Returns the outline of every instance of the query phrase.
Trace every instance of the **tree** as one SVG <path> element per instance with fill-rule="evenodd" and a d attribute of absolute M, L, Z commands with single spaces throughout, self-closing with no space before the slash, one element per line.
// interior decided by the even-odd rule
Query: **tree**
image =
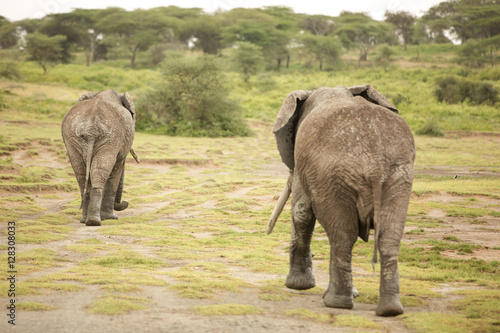
<path fill-rule="evenodd" d="M 151 88 L 143 91 L 135 101 L 137 113 L 141 115 L 136 124 L 136 129 L 171 135 L 194 136 L 245 136 L 251 133 L 242 116 L 242 109 L 235 101 L 229 98 L 228 88 L 223 79 L 223 75 L 215 57 L 211 56 L 204 56 L 193 59 L 180 57 L 165 60 L 161 68 L 161 80 L 152 84 Z"/>
<path fill-rule="evenodd" d="M 195 45 L 203 50 L 204 54 L 217 54 L 222 47 L 222 34 L 220 22 L 214 17 L 209 15 L 199 15 L 195 20 L 186 21 L 186 30 L 187 34 L 191 37 L 195 37 L 196 39 Z"/>
<path fill-rule="evenodd" d="M 384 43 L 392 44 L 392 37 L 389 36 L 389 32 L 388 23 L 375 21 L 365 14 L 363 13 L 353 13 L 344 11 L 336 20 L 337 24 L 337 27 L 334 31 L 334 35 L 338 36 L 343 42 L 344 47 L 348 48 L 355 44 L 359 49 L 360 53 L 359 58 L 359 62 L 366 61 L 369 50 L 377 44 Z"/>
<path fill-rule="evenodd" d="M 319 62 L 319 71 L 323 70 L 324 63 L 334 65 L 340 62 L 341 44 L 337 37 L 331 36 L 317 36 L 306 34 L 302 39 L 305 48 L 314 55 Z"/>
<path fill-rule="evenodd" d="M 434 32 L 438 31 L 442 32 L 449 30 L 461 43 L 465 43 L 469 39 L 474 39 L 478 40 L 492 37 L 500 34 L 500 7 L 497 0 L 451 0 L 444 1 L 435 6 L 431 7 L 422 18 L 431 28 Z"/>
<path fill-rule="evenodd" d="M 391 61 L 391 55 L 392 57 L 395 53 L 390 47 L 386 45 L 382 45 L 382 46 L 378 48 L 377 53 L 376 62 L 382 65 L 384 69 L 384 71 L 387 71 L 387 67 L 388 67 Z"/>
<path fill-rule="evenodd" d="M 499 47 L 500 25 L 500 7 L 497 0 L 452 0 L 443 2 L 430 8 L 422 19 L 430 26 L 433 31 L 443 32 L 447 30 L 454 35 L 454 38 L 459 40 L 463 46 L 459 49 L 459 61 L 464 63 L 469 66 L 479 66 L 484 63 L 489 62 L 494 65 L 496 61 L 496 53 Z"/>
<path fill-rule="evenodd" d="M 231 57 L 232 61 L 236 66 L 243 74 L 243 80 L 247 83 L 249 79 L 251 74 L 256 74 L 263 60 L 262 53 L 262 48 L 249 42 L 238 42 L 235 47 L 231 53 Z"/>
<path fill-rule="evenodd" d="M 62 43 L 66 40 L 66 36 L 57 35 L 52 37 L 36 32 L 32 34 L 27 36 L 27 50 L 31 57 L 31 59 L 39 63 L 39 64 L 43 69 L 45 75 L 47 71 L 47 66 L 49 61 L 60 61 L 63 56 L 62 54 L 63 50 Z"/>
<path fill-rule="evenodd" d="M 407 50 L 407 45 L 410 39 L 411 35 L 416 19 L 416 17 L 410 13 L 405 11 L 392 12 L 386 11 L 385 13 L 386 21 L 392 24 L 395 28 L 395 33 L 402 42 L 404 46 L 404 50 Z"/>
<path fill-rule="evenodd" d="M 321 15 L 311 15 L 313 16 L 308 16 L 302 20 L 299 24 L 299 26 L 314 35 L 321 36 L 326 36 L 330 34 L 334 31 L 334 22 L 333 18 L 327 16 Z"/>
<path fill-rule="evenodd" d="M 46 32 L 50 31 L 53 34 L 58 34 L 65 35 L 68 41 L 75 43 L 83 49 L 86 57 L 86 65 L 90 67 L 90 60 L 92 57 L 95 61 L 98 38 L 103 38 L 102 31 L 98 25 L 98 21 L 105 20 L 107 16 L 124 10 L 113 6 L 104 10 L 98 9 L 76 9 L 69 13 L 57 14 L 53 14 L 49 15 L 50 21 L 46 23 L 45 27 L 42 31 Z"/>
<path fill-rule="evenodd" d="M 106 34 L 116 34 L 131 53 L 131 68 L 135 68 L 135 60 L 138 51 L 145 51 L 162 37 L 161 31 L 168 28 L 168 18 L 163 15 L 158 11 L 150 10 L 148 11 L 139 9 L 131 12 L 119 11 L 111 14 L 97 24 L 97 27 Z"/>

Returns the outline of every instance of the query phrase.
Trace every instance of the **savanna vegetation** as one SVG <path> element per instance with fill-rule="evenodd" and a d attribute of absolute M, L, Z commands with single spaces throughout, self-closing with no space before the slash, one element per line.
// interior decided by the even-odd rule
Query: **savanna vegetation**
<path fill-rule="evenodd" d="M 0 214 L 2 259 L 7 264 L 7 222 L 16 222 L 16 296 L 19 328 L 37 327 L 49 332 L 57 318 L 75 331 L 93 326 L 134 329 L 146 323 L 161 323 L 161 328 L 174 330 L 184 326 L 220 329 L 243 323 L 257 328 L 274 328 L 276 317 L 282 325 L 303 325 L 319 331 L 335 327 L 355 331 L 386 331 L 396 329 L 420 332 L 496 332 L 499 326 L 500 249 L 496 235 L 500 229 L 500 112 L 498 104 L 500 69 L 497 65 L 500 7 L 493 1 L 452 0 L 431 8 L 420 19 L 405 13 L 387 13 L 385 22 L 374 21 L 367 14 L 343 12 L 339 17 L 297 14 L 287 8 L 236 9 L 211 15 L 195 8 L 164 7 L 128 12 L 118 8 L 81 10 L 18 22 L 0 21 Z M 275 146 L 271 126 L 284 98 L 293 90 L 370 83 L 391 100 L 414 132 L 417 149 L 416 174 L 400 256 L 401 295 L 406 315 L 387 319 L 375 318 L 373 311 L 378 300 L 378 267 L 374 273 L 370 265 L 374 241 L 354 245 L 354 283 L 361 294 L 352 311 L 324 308 L 321 297 L 328 283 L 329 243 L 324 231 L 317 225 L 312 245 L 317 287 L 303 293 L 283 288 L 287 272 L 290 211 L 285 209 L 272 235 L 265 235 L 266 224 L 287 176 Z M 60 135 L 60 121 L 82 92 L 104 90 L 129 91 L 137 105 L 137 129 L 134 146 L 142 162 L 127 161 L 124 198 L 131 205 L 117 220 L 106 220 L 96 229 L 79 224 L 80 195 Z M 0 304 L 9 303 L 6 269 L 0 270 Z M 449 36 L 462 43 L 453 45 Z"/>

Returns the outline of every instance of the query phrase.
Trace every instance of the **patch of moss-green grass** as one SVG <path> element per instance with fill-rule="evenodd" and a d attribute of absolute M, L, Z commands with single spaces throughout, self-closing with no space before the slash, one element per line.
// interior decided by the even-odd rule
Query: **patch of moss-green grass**
<path fill-rule="evenodd" d="M 20 302 L 16 304 L 16 308 L 21 312 L 26 311 L 48 311 L 56 309 L 56 308 L 50 305 L 44 304 L 43 303 L 27 301 L 28 302 Z"/>
<path fill-rule="evenodd" d="M 145 309 L 144 304 L 150 302 L 148 299 L 136 297 L 127 296 L 119 295 L 106 295 L 100 297 L 95 301 L 87 307 L 87 311 L 94 314 L 109 315 L 119 315 L 131 312 L 131 311 Z"/>
<path fill-rule="evenodd" d="M 475 207 L 460 205 L 449 203 L 443 203 L 432 201 L 427 200 L 423 201 L 418 201 L 414 200 L 410 202 L 408 210 L 408 216 L 426 215 L 432 210 L 436 210 L 438 209 L 444 211 L 448 217 L 455 217 L 474 218 L 486 216 L 496 216 L 500 215 L 500 212 L 492 209 Z"/>
<path fill-rule="evenodd" d="M 486 289 L 476 290 L 478 289 L 471 290 L 467 290 L 457 290 L 452 292 L 452 294 L 464 296 L 461 299 L 453 301 L 453 307 L 461 312 L 468 318 L 485 320 L 483 321 L 490 324 L 496 323 L 496 326 L 500 325 L 500 290 Z"/>
<path fill-rule="evenodd" d="M 141 271 L 125 269 L 100 265 L 95 265 L 87 264 L 74 267 L 62 272 L 49 274 L 40 278 L 34 279 L 32 280 L 38 282 L 65 281 L 75 281 L 87 284 L 100 285 L 123 284 L 143 285 L 152 286 L 165 286 L 169 284 L 163 280 L 157 278 L 152 275 L 155 271 L 148 269 L 144 271 Z"/>
<path fill-rule="evenodd" d="M 457 179 L 453 179 L 453 177 L 435 177 L 427 176 L 424 178 L 417 177 L 414 181 L 412 190 L 415 194 L 430 193 L 437 193 L 444 191 L 450 194 L 462 195 L 482 195 L 497 198 L 500 196 L 500 177 L 458 177 Z"/>
<path fill-rule="evenodd" d="M 405 224 L 405 227 L 409 227 L 430 228 L 435 228 L 452 227 L 450 226 L 443 225 L 443 220 L 439 219 L 435 219 L 424 217 L 422 218 L 408 218 Z"/>
<path fill-rule="evenodd" d="M 40 244 L 52 241 L 59 240 L 67 238 L 70 233 L 75 229 L 69 226 L 63 225 L 55 225 L 46 223 L 39 221 L 35 221 L 25 220 L 23 221 L 18 221 L 16 225 L 19 231 L 16 236 L 16 242 L 19 244 Z"/>
<path fill-rule="evenodd" d="M 198 306 L 194 308 L 195 313 L 199 315 L 212 316 L 250 315 L 258 315 L 263 313 L 263 310 L 257 307 L 251 305 L 241 304 L 212 304 L 214 305 Z"/>
<path fill-rule="evenodd" d="M 293 310 L 289 310 L 285 312 L 286 315 L 320 322 L 330 324 L 336 327 L 345 327 L 357 329 L 363 329 L 384 330 L 387 328 L 382 325 L 364 317 L 359 315 L 336 315 L 328 313 L 329 314 L 321 313 L 323 314 L 318 313 L 305 309 L 297 309 Z"/>
<path fill-rule="evenodd" d="M 210 299 L 214 297 L 214 294 L 222 292 L 239 292 L 242 287 L 250 287 L 250 284 L 240 279 L 232 277 L 225 265 L 219 263 L 209 262 L 195 262 L 182 267 L 177 270 L 165 273 L 179 281 L 169 287 L 170 289 L 177 292 L 181 297 L 199 299 Z"/>
<path fill-rule="evenodd" d="M 89 266 L 94 268 L 96 266 L 106 268 L 110 268 L 127 269 L 139 271 L 148 271 L 155 270 L 159 268 L 168 266 L 165 262 L 157 259 L 145 257 L 131 250 L 122 249 L 120 250 L 103 256 L 99 256 L 85 260 L 80 263 L 81 267 Z"/>
<path fill-rule="evenodd" d="M 426 298 L 439 298 L 444 297 L 431 289 L 437 287 L 436 283 L 400 278 L 400 301 L 404 307 L 410 307 L 423 306 L 427 304 Z M 367 304 L 378 304 L 379 298 L 379 290 L 380 278 L 378 277 L 369 278 L 363 277 L 361 278 L 354 276 L 354 285 L 361 294 L 354 300 L 357 302 Z"/>
<path fill-rule="evenodd" d="M 59 214 L 46 214 L 36 220 L 49 224 L 54 225 L 63 225 L 71 223 L 73 220 L 69 218 L 66 216 Z"/>
<path fill-rule="evenodd" d="M 65 246 L 65 249 L 68 250 L 72 251 L 76 253 L 85 253 L 89 254 L 94 253 L 101 253 L 104 251 L 118 250 L 120 248 L 124 248 L 124 246 L 116 244 L 76 244 L 74 245 L 69 245 Z"/>
<path fill-rule="evenodd" d="M 418 333 L 425 333 L 429 332 L 433 333 L 450 332 L 498 332 L 498 320 L 480 319 L 471 319 L 466 317 L 465 315 L 433 312 L 418 312 L 414 313 L 406 314 L 400 317 L 406 326 Z"/>
<path fill-rule="evenodd" d="M 489 286 L 500 286 L 499 268 L 498 261 L 486 261 L 475 258 L 465 259 L 460 259 L 450 258 L 442 255 L 441 252 L 446 251 L 455 251 L 459 253 L 469 254 L 482 247 L 476 245 L 467 243 L 451 241 L 425 240 L 407 244 L 400 248 L 399 263 L 399 268 L 400 276 L 406 276 L 412 279 L 439 282 L 473 282 Z"/>
<path fill-rule="evenodd" d="M 142 291 L 142 289 L 138 286 L 133 284 L 127 283 L 123 283 L 125 284 L 110 284 L 102 285 L 101 284 L 100 289 L 113 293 L 133 293 Z"/>
<path fill-rule="evenodd" d="M 284 279 L 278 279 L 276 280 L 271 280 L 261 281 L 262 285 L 260 287 L 259 298 L 263 300 L 270 301 L 290 301 L 292 297 L 299 297 L 302 292 L 294 290 L 293 293 L 290 289 L 286 288 Z M 306 290 L 307 294 L 323 294 L 324 290 L 320 287 L 316 286 L 316 287 Z"/>
<path fill-rule="evenodd" d="M 18 271 L 22 272 L 23 275 L 46 269 L 52 267 L 60 266 L 60 263 L 67 261 L 57 257 L 55 251 L 50 249 L 39 248 L 22 252 L 21 252 L 16 255 L 16 266 Z"/>
<path fill-rule="evenodd" d="M 48 291 L 52 292 L 54 291 L 63 292 L 82 291 L 84 287 L 73 283 L 69 283 L 53 282 L 48 280 L 44 281 L 41 281 L 37 279 L 32 279 L 25 281 L 16 281 L 16 296 L 23 296 L 38 295 L 43 293 L 43 291 Z M 3 295 L 7 295 L 10 287 L 10 283 L 0 283 L 0 291 Z"/>

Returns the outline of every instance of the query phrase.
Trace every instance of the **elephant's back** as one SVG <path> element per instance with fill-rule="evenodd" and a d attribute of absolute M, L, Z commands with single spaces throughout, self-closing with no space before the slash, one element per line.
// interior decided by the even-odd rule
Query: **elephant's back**
<path fill-rule="evenodd" d="M 414 162 L 414 143 L 412 133 L 405 121 L 395 113 L 383 107 L 367 102 L 363 97 L 355 97 L 339 102 L 334 102 L 315 108 L 302 122 L 297 132 L 295 151 L 295 164 L 298 172 L 304 175 L 306 181 L 316 184 L 320 180 L 339 181 L 352 183 L 352 187 L 362 187 L 369 183 L 375 178 L 383 177 L 383 173 L 389 173 L 391 165 Z"/>
<path fill-rule="evenodd" d="M 79 137 L 110 137 L 123 136 L 128 132 L 134 132 L 134 122 L 130 113 L 126 108 L 122 106 L 120 101 L 106 91 L 95 96 L 94 98 L 80 101 L 70 109 L 63 119 L 62 126 L 63 137 L 67 133 L 71 133 Z"/>

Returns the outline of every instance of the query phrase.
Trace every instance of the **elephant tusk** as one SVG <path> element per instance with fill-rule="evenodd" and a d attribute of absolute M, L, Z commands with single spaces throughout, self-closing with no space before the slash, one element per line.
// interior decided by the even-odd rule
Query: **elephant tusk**
<path fill-rule="evenodd" d="M 291 187 L 293 174 L 291 171 L 290 174 L 283 190 L 278 200 L 267 225 L 267 234 L 269 235 L 273 230 L 278 218 L 284 207 L 291 193 Z"/>
<path fill-rule="evenodd" d="M 137 163 L 140 163 L 140 161 L 138 157 L 133 148 L 131 148 L 129 152 L 130 152 L 130 153 Z"/>

